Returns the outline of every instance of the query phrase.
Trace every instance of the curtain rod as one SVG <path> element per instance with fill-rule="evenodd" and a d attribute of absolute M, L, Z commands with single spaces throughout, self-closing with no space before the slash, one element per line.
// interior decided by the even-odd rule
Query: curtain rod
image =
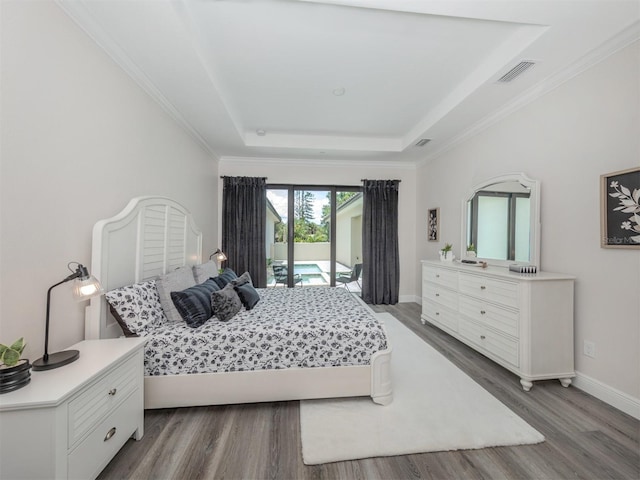
<path fill-rule="evenodd" d="M 224 179 L 225 178 L 238 178 L 240 177 L 234 176 L 229 176 L 223 175 L 218 178 Z M 250 178 L 260 178 L 266 180 L 269 178 L 267 177 L 254 177 L 240 176 L 241 179 L 241 177 Z"/>
<path fill-rule="evenodd" d="M 394 179 L 396 180 L 391 180 L 391 181 L 400 183 L 402 181 L 400 180 Z M 370 179 L 361 179 L 361 183 L 362 182 L 369 180 Z"/>

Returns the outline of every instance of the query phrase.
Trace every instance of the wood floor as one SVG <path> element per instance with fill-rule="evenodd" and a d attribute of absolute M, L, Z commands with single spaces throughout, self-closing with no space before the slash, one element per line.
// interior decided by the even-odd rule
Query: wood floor
<path fill-rule="evenodd" d="M 529 393 L 522 391 L 517 377 L 434 327 L 421 325 L 419 304 L 373 307 L 377 311 L 388 311 L 410 328 L 546 437 L 546 441 L 536 445 L 396 456 L 309 466 L 302 464 L 299 418 L 299 402 L 291 402 L 153 410 L 145 411 L 145 436 L 140 442 L 130 440 L 100 475 L 100 479 L 374 479 L 609 479 L 640 479 L 640 422 L 575 388 L 563 388 L 558 381 L 536 382 Z"/>

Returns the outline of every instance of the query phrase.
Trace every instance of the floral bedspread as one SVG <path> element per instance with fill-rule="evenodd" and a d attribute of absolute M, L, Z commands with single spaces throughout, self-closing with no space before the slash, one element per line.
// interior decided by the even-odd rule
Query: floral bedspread
<path fill-rule="evenodd" d="M 368 365 L 372 354 L 387 347 L 387 341 L 383 327 L 373 315 L 344 289 L 323 287 L 282 288 L 258 289 L 261 299 L 251 311 L 243 310 L 227 322 L 221 322 L 214 317 L 198 328 L 191 328 L 183 322 L 165 323 L 148 335 L 149 339 L 145 348 L 145 375 L 162 375 L 278 369 L 297 367 L 318 367 Z"/>

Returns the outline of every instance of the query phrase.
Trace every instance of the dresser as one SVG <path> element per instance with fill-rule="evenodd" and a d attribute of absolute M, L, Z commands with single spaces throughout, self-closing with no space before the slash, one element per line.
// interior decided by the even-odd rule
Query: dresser
<path fill-rule="evenodd" d="M 574 291 L 574 276 L 544 272 L 533 274 L 520 274 L 511 272 L 505 267 L 489 267 L 485 269 L 456 262 L 422 261 L 422 323 L 427 322 L 441 329 L 517 375 L 524 390 L 529 391 L 536 380 L 559 379 L 563 386 L 568 387 L 575 374 L 574 363 L 573 297 Z"/>
<path fill-rule="evenodd" d="M 143 354 L 144 338 L 121 338 L 83 341 L 69 348 L 79 350 L 80 358 L 71 364 L 53 370 L 32 372 L 31 382 L 23 388 L 0 396 L 0 478 L 22 478 L 37 479 L 69 478 L 86 479 L 95 478 L 131 436 L 137 440 L 143 437 Z"/>

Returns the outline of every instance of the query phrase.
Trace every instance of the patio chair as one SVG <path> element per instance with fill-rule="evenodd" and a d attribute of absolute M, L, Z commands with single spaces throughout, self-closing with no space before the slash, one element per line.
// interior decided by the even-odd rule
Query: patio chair
<path fill-rule="evenodd" d="M 350 292 L 348 285 L 349 283 L 356 282 L 359 287 L 362 288 L 359 281 L 359 278 L 362 271 L 362 262 L 354 265 L 353 269 L 348 273 L 339 273 L 336 278 L 336 282 L 344 285 L 346 289 Z"/>
<path fill-rule="evenodd" d="M 281 283 L 286 286 L 288 282 L 288 270 L 287 266 L 283 265 L 274 265 L 272 266 L 274 274 L 275 284 Z M 299 274 L 294 274 L 293 277 L 294 282 L 294 286 L 299 283 L 302 285 L 302 276 Z"/>

